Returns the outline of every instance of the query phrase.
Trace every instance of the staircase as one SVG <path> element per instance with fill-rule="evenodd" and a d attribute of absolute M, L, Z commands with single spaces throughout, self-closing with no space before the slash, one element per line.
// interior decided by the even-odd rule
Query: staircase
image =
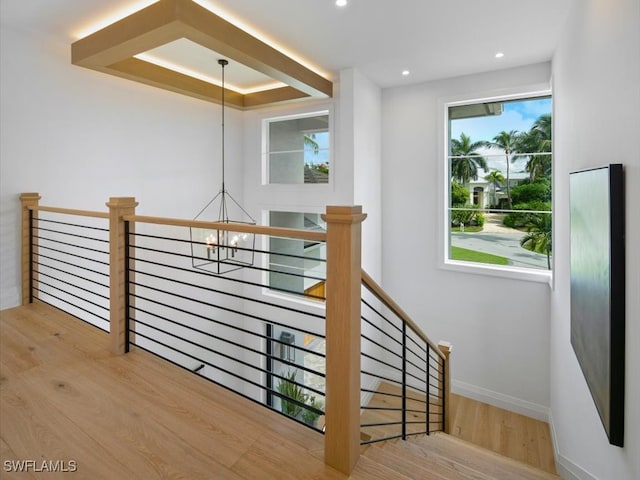
<path fill-rule="evenodd" d="M 443 433 L 439 433 L 426 437 L 415 438 L 405 441 L 398 440 L 374 444 L 366 447 L 360 460 L 350 478 L 354 479 L 417 480 L 544 480 L 560 479 L 557 475 L 551 474 L 503 456 Z"/>
<path fill-rule="evenodd" d="M 324 464 L 324 436 L 278 414 L 138 349 L 125 356 L 114 356 L 108 352 L 108 335 L 47 305 L 34 304 L 0 312 L 0 395 L 2 462 L 41 458 L 52 460 L 75 460 L 87 478 L 175 478 L 288 479 L 312 478 L 319 479 L 399 480 L 416 479 L 531 480 L 560 478 L 443 433 L 373 444 L 361 448 L 362 454 L 351 475 L 347 477 Z"/>
<path fill-rule="evenodd" d="M 327 234 L 323 232 L 137 216 L 133 197 L 111 197 L 108 213 L 38 206 L 39 194 L 27 193 L 23 195 L 23 307 L 1 312 L 0 389 L 2 400 L 2 461 L 39 458 L 74 460 L 93 478 L 243 478 L 526 479 L 559 478 L 437 432 L 451 432 L 449 343 L 435 344 L 360 266 L 360 224 L 366 217 L 359 207 L 327 207 Z M 210 245 L 192 240 L 192 229 L 233 232 L 326 243 L 326 303 L 323 315 L 310 306 L 286 305 L 262 297 L 263 289 L 271 288 L 258 266 L 236 278 L 200 271 L 202 260 L 220 269 L 234 262 L 210 259 Z M 317 390 L 273 372 L 273 362 L 308 371 L 284 347 L 318 355 L 301 346 L 275 338 L 269 330 L 275 325 L 325 339 L 324 370 L 308 372 L 323 377 L 327 389 Z M 282 416 L 272 397 L 294 402 L 322 417 L 325 429 Z M 273 383 L 274 376 L 325 397 L 324 409 L 283 393 Z M 227 246 L 232 258 L 238 250 L 269 256 L 269 251 Z M 43 218 L 42 214 L 72 216 L 74 222 Z M 205 365 L 213 369 L 214 379 L 199 372 Z M 92 254 L 108 256 L 108 261 L 93 258 Z M 82 252 L 60 250 L 62 244 Z M 326 333 L 307 330 L 313 324 Z M 77 223 L 76 217 L 85 218 L 87 225 Z M 92 224 L 109 220 L 108 227 Z M 182 250 L 190 243 L 191 254 Z M 171 367 L 171 362 L 190 372 Z"/>
<path fill-rule="evenodd" d="M 381 478 L 418 479 L 550 479 L 559 477 L 541 468 L 554 471 L 553 465 L 538 458 L 540 451 L 551 447 L 535 435 L 527 435 L 544 423 L 515 414 L 463 397 L 452 395 L 455 400 L 452 404 L 453 430 L 468 430 L 470 426 L 465 418 L 468 414 L 476 417 L 476 409 L 490 409 L 487 415 L 495 418 L 500 425 L 491 424 L 486 418 L 482 423 L 485 435 L 477 435 L 477 427 L 471 436 L 480 441 L 483 437 L 499 436 L 501 428 L 517 423 L 526 431 L 511 440 L 519 446 L 518 453 L 532 459 L 527 463 L 513 459 L 514 448 L 501 450 L 504 455 L 494 452 L 477 444 L 441 432 L 427 436 L 410 436 L 407 441 L 397 440 L 375 443 L 365 449 L 354 475 L 358 475 L 361 468 L 368 475 L 378 471 L 386 472 Z M 385 421 L 394 421 L 395 410 L 363 410 L 362 423 L 381 423 L 381 426 L 365 429 L 373 438 L 384 438 L 394 436 L 398 427 L 384 425 Z M 399 388 L 383 381 L 368 405 L 391 408 L 399 406 Z M 406 407 L 419 409 L 425 398 L 416 392 L 411 392 Z M 411 413 L 408 420 L 424 424 L 425 414 Z M 406 432 L 411 435 L 414 425 L 410 424 Z M 547 458 L 551 453 L 545 451 L 543 457 Z M 525 445 L 519 445 L 519 440 L 524 440 Z M 511 417 L 519 417 L 515 423 Z M 535 452 L 524 452 L 533 448 Z M 541 465 L 540 469 L 533 465 Z"/>

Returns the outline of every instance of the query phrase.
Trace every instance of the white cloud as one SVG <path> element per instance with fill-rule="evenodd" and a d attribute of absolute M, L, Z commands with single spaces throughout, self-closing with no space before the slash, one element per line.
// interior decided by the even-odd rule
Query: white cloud
<path fill-rule="evenodd" d="M 459 138 L 461 133 L 464 133 L 470 137 L 473 142 L 482 140 L 486 141 L 490 141 L 498 134 L 502 131 L 508 131 L 515 130 L 519 132 L 524 132 L 529 130 L 536 119 L 543 114 L 550 113 L 551 109 L 551 99 L 534 99 L 525 101 L 509 102 L 504 103 L 504 112 L 500 115 L 480 117 L 456 120 L 451 121 L 451 138 Z"/>
<path fill-rule="evenodd" d="M 533 123 L 531 119 L 525 119 L 520 112 L 514 111 L 505 111 L 502 115 L 455 120 L 451 122 L 451 138 L 459 138 L 461 133 L 464 133 L 470 137 L 473 142 L 482 140 L 485 141 L 492 141 L 494 137 L 502 131 L 507 131 L 515 130 L 519 132 L 528 131 Z"/>

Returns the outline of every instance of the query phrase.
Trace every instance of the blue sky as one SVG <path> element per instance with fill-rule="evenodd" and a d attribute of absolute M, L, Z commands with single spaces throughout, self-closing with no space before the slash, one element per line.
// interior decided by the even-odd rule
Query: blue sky
<path fill-rule="evenodd" d="M 501 115 L 461 119 L 451 121 L 450 130 L 451 138 L 460 138 L 460 134 L 464 133 L 470 137 L 472 142 L 483 140 L 490 141 L 500 132 L 515 130 L 519 132 L 528 131 L 539 116 L 546 113 L 551 113 L 552 102 L 551 98 L 543 98 L 508 102 L 504 102 L 504 110 Z M 491 170 L 498 169 L 504 173 L 506 169 L 504 154 L 500 155 L 497 149 L 481 149 L 480 152 L 485 156 Z M 510 169 L 514 172 L 523 171 L 526 160 L 517 160 Z"/>
<path fill-rule="evenodd" d="M 304 159 L 305 163 L 310 164 L 320 164 L 329 162 L 329 132 L 318 132 L 314 134 L 315 136 L 315 140 L 318 144 L 320 149 L 316 155 L 310 147 L 305 147 Z"/>

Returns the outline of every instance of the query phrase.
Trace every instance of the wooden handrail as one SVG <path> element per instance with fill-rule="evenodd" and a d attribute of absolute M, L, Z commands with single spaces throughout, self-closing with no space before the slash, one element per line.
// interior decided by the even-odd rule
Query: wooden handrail
<path fill-rule="evenodd" d="M 101 212 L 84 210 L 61 208 L 57 207 L 43 206 L 35 206 L 33 207 L 29 207 L 29 210 L 36 211 L 40 211 L 56 213 L 64 214 L 69 215 L 82 216 L 109 219 L 109 212 Z"/>
<path fill-rule="evenodd" d="M 210 229 L 247 233 L 252 233 L 272 236 L 277 237 L 292 238 L 313 241 L 326 241 L 326 233 L 307 230 L 265 226 L 250 224 L 228 222 L 191 220 L 134 215 L 124 215 L 123 220 L 132 222 L 164 225 L 195 228 Z"/>
<path fill-rule="evenodd" d="M 125 215 L 122 219 L 126 221 L 174 226 L 221 230 L 226 231 L 261 234 L 277 237 L 292 238 L 313 241 L 326 241 L 326 232 L 320 232 L 307 230 L 265 226 L 230 222 L 208 221 L 191 220 L 148 216 L 132 215 Z M 27 208 L 30 210 L 107 219 L 109 218 L 109 213 L 85 210 L 63 208 L 47 206 L 35 206 Z"/>
<path fill-rule="evenodd" d="M 362 273 L 362 280 L 366 288 L 373 294 L 383 301 L 387 307 L 391 309 L 408 327 L 436 352 L 445 361 L 445 356 L 437 345 L 426 336 L 422 331 L 412 320 L 409 316 L 372 278 L 363 268 Z"/>
<path fill-rule="evenodd" d="M 443 360 L 435 378 L 442 387 L 443 409 L 443 428 L 447 433 L 450 428 L 450 381 L 449 354 L 452 348 L 444 344 L 440 347 L 430 340 L 409 316 L 361 267 L 361 223 L 366 217 L 359 206 L 328 206 L 324 218 L 327 223 L 327 232 L 218 221 L 205 221 L 135 215 L 137 203 L 133 197 L 112 197 L 107 204 L 110 212 L 103 212 L 42 206 L 38 204 L 40 197 L 37 193 L 26 193 L 21 195 L 23 231 L 23 299 L 29 299 L 31 269 L 28 262 L 37 252 L 37 240 L 30 241 L 30 210 L 107 219 L 109 223 L 110 288 L 109 303 L 112 351 L 117 354 L 126 353 L 130 339 L 126 336 L 136 332 L 127 325 L 135 305 L 134 278 L 131 268 L 134 261 L 129 255 L 134 247 L 126 242 L 139 224 L 152 224 L 174 227 L 207 229 L 256 234 L 327 243 L 326 360 L 326 398 L 325 411 L 326 427 L 324 456 L 326 463 L 346 474 L 350 474 L 360 455 L 361 339 L 361 292 L 362 284 L 399 318 Z M 431 395 L 429 373 L 427 369 L 427 395 Z"/>

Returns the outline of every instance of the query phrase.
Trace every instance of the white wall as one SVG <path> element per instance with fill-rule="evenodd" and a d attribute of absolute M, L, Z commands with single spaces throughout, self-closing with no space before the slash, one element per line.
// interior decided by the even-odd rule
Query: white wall
<path fill-rule="evenodd" d="M 265 211 L 272 210 L 324 213 L 326 205 L 361 205 L 368 216 L 363 225 L 363 264 L 376 279 L 380 279 L 381 263 L 381 98 L 381 91 L 375 84 L 354 69 L 347 69 L 340 72 L 340 81 L 334 85 L 334 98 L 330 101 L 322 101 L 286 104 L 245 112 L 245 176 L 244 187 L 247 209 L 257 218 L 261 218 Z M 329 108 L 332 120 L 331 141 L 331 184 L 263 185 L 261 173 L 264 160 L 262 153 L 262 123 L 264 119 L 324 110 Z"/>
<path fill-rule="evenodd" d="M 344 141 L 342 154 L 347 158 L 352 158 L 353 168 L 353 203 L 362 206 L 367 218 L 362 225 L 363 233 L 362 258 L 363 268 L 377 281 L 381 281 L 382 201 L 382 189 L 381 122 L 381 89 L 355 69 L 341 71 L 342 110 L 343 116 L 341 135 Z"/>
<path fill-rule="evenodd" d="M 0 145 L 1 175 L 0 188 L 2 243 L 1 259 L 2 309 L 19 304 L 19 194 L 28 190 L 42 194 L 41 204 L 93 210 L 106 210 L 105 203 L 110 196 L 135 196 L 140 203 L 138 213 L 151 215 L 192 218 L 220 188 L 220 109 L 216 105 L 71 65 L 69 38 L 41 38 L 36 32 L 15 30 L 13 26 L 2 24 L 0 47 L 1 129 Z M 242 155 L 242 117 L 240 112 L 228 110 L 226 131 L 227 184 L 241 200 L 243 170 Z"/>
<path fill-rule="evenodd" d="M 640 157 L 634 141 L 640 131 L 640 2 L 636 0 L 584 0 L 576 3 L 553 60 L 553 81 L 555 93 L 555 146 L 556 171 L 554 190 L 556 206 L 554 250 L 556 261 L 555 289 L 551 296 L 551 395 L 552 423 L 560 471 L 567 479 L 634 480 L 640 478 L 640 325 L 640 258 L 636 250 L 640 243 L 640 216 L 637 209 L 640 204 Z M 569 195 L 569 172 L 608 163 L 624 163 L 626 181 L 626 362 L 625 429 L 624 448 L 610 446 L 570 342 Z"/>
<path fill-rule="evenodd" d="M 340 158 L 336 148 L 336 132 L 340 127 L 335 100 L 276 105 L 244 112 L 244 180 L 245 206 L 258 222 L 266 223 L 267 219 L 263 219 L 263 214 L 269 210 L 284 211 L 298 211 L 314 213 L 324 213 L 326 204 L 348 204 L 352 196 L 352 180 L 347 163 Z M 263 123 L 265 119 L 298 115 L 327 110 L 329 109 L 334 128 L 330 131 L 332 154 L 330 161 L 331 177 L 331 184 L 263 184 L 262 171 L 266 161 L 263 154 Z"/>
<path fill-rule="evenodd" d="M 549 404 L 549 286 L 545 284 L 471 274 L 440 269 L 441 207 L 443 160 L 440 155 L 444 117 L 441 111 L 443 99 L 486 92 L 499 94 L 550 82 L 550 64 L 539 64 L 531 66 L 384 90 L 382 96 L 383 140 L 382 150 L 383 286 L 434 341 L 445 340 L 453 342 L 452 371 L 454 390 L 481 400 L 540 418 L 546 418 Z"/>

